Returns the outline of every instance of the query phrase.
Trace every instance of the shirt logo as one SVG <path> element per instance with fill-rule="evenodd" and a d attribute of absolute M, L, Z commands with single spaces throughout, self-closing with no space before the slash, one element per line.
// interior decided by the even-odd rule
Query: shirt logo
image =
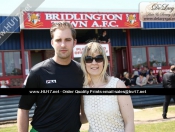
<path fill-rule="evenodd" d="M 46 80 L 46 84 L 51 84 L 56 83 L 56 80 Z"/>

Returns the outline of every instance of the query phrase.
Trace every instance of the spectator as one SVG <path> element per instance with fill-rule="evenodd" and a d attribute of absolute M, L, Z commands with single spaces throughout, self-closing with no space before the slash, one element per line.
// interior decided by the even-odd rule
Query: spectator
<path fill-rule="evenodd" d="M 145 76 L 144 78 L 144 74 L 141 72 L 139 76 L 138 78 L 137 76 L 136 83 L 137 85 L 142 86 L 147 84 L 147 80 Z"/>
<path fill-rule="evenodd" d="M 163 77 L 163 75 L 162 70 L 159 70 L 157 76 L 157 81 L 158 83 L 162 83 Z"/>
<path fill-rule="evenodd" d="M 122 73 L 120 73 L 119 78 L 120 79 L 123 81 L 123 77 Z"/>
<path fill-rule="evenodd" d="M 131 86 L 137 85 L 136 84 L 136 80 L 139 75 L 139 72 L 136 70 L 135 70 L 132 75 L 131 78 Z"/>
<path fill-rule="evenodd" d="M 138 74 L 140 74 L 140 72 L 143 72 L 143 66 L 141 65 L 139 65 L 137 69 L 138 69 Z"/>
<path fill-rule="evenodd" d="M 124 74 L 124 76 L 123 80 L 127 88 L 130 88 L 131 84 L 131 80 L 129 78 L 129 73 L 128 72 L 124 72 L 123 76 Z"/>
<path fill-rule="evenodd" d="M 146 78 L 148 82 L 149 76 L 149 68 L 146 66 L 144 66 L 144 68 L 142 72 L 143 72 L 143 76 L 146 77 Z"/>
<path fill-rule="evenodd" d="M 153 74 L 153 70 L 151 68 L 149 72 L 149 77 L 147 82 L 149 83 L 147 84 L 158 84 L 156 76 Z"/>
<path fill-rule="evenodd" d="M 164 74 L 163 79 L 163 88 L 175 88 L 175 65 L 173 65 L 170 67 L 170 71 Z M 168 108 L 171 98 L 173 98 L 175 104 L 175 95 L 165 95 L 165 98 L 163 106 L 163 115 L 162 113 L 163 119 L 167 119 L 167 116 Z"/>
<path fill-rule="evenodd" d="M 110 39 L 107 34 L 106 30 L 103 30 L 102 34 L 99 39 L 99 42 L 102 43 L 110 43 Z"/>

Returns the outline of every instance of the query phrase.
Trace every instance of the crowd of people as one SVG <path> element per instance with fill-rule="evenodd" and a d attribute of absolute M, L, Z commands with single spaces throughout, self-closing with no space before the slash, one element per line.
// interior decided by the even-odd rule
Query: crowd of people
<path fill-rule="evenodd" d="M 157 74 L 153 73 L 153 69 L 149 69 L 146 65 L 145 67 L 141 68 L 143 67 L 138 68 L 137 70 L 133 71 L 133 72 L 130 76 L 128 72 L 124 72 L 122 75 L 121 73 L 119 78 L 124 81 L 125 84 L 127 88 L 131 88 L 129 87 L 137 85 L 139 86 L 143 86 L 149 84 L 155 84 L 162 83 L 163 79 L 162 81 L 163 77 L 163 73 L 161 69 L 157 71 L 159 72 Z"/>
<path fill-rule="evenodd" d="M 139 69 L 134 71 L 131 77 L 129 79 L 129 74 L 128 72 L 124 72 L 122 77 L 122 74 L 120 74 L 120 79 L 123 80 L 127 88 L 130 88 L 130 86 L 138 85 L 139 86 L 143 86 L 147 84 L 152 85 L 150 84 L 155 84 L 162 83 L 163 88 L 175 88 L 175 65 L 171 65 L 169 71 L 163 74 L 162 70 L 159 70 L 157 74 L 154 74 L 152 69 L 148 69 L 148 67 L 144 67 L 143 70 L 140 67 Z M 168 107 L 170 103 L 170 102 L 172 98 L 175 104 L 175 95 L 173 94 L 171 95 L 165 95 L 163 106 L 163 113 L 162 115 L 163 119 L 168 119 L 167 117 Z"/>

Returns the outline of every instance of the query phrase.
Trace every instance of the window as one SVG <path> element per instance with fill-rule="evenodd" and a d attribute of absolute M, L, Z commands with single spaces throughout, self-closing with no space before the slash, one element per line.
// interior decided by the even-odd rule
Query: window
<path fill-rule="evenodd" d="M 165 47 L 150 47 L 149 50 L 149 59 L 150 63 L 149 61 L 151 67 L 161 67 L 166 65 L 165 49 Z"/>
<path fill-rule="evenodd" d="M 144 48 L 131 48 L 132 56 L 132 64 L 133 68 L 137 68 L 141 66 L 146 66 L 147 64 L 146 53 L 146 49 Z"/>
<path fill-rule="evenodd" d="M 171 46 L 172 47 L 168 47 L 168 55 L 169 61 L 169 65 L 173 65 L 174 64 L 175 66 L 175 47 Z"/>
<path fill-rule="evenodd" d="M 3 76 L 2 67 L 2 54 L 0 52 L 0 76 Z"/>
<path fill-rule="evenodd" d="M 20 52 L 4 52 L 5 69 L 5 74 L 9 76 L 12 75 L 22 75 L 21 61 L 20 56 Z"/>

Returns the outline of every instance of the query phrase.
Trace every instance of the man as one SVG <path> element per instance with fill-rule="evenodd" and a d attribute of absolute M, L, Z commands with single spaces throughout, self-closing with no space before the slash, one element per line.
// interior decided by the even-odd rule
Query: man
<path fill-rule="evenodd" d="M 143 71 L 141 71 L 143 74 L 145 78 L 146 76 L 147 82 L 149 78 L 149 72 L 150 72 L 148 67 L 146 66 L 144 66 Z M 139 73 L 140 73 L 140 72 L 139 71 Z"/>
<path fill-rule="evenodd" d="M 24 88 L 74 88 L 72 87 L 78 88 L 82 88 L 83 84 L 83 73 L 81 69 L 79 64 L 71 59 L 73 48 L 76 44 L 76 31 L 72 28 L 71 24 L 67 22 L 61 21 L 51 27 L 50 31 L 51 37 L 51 44 L 54 49 L 55 53 L 54 57 L 46 60 L 37 64 L 31 69 L 30 73 L 24 83 Z M 80 96 L 70 95 L 27 95 L 22 95 L 22 96 L 19 102 L 19 106 L 17 118 L 18 132 L 28 132 L 29 115 L 29 111 L 35 102 L 36 103 L 36 107 L 33 118 L 31 124 L 33 129 L 29 132 L 78 132 L 81 126 L 79 112 L 80 114 Z"/>
<path fill-rule="evenodd" d="M 163 77 L 163 88 L 175 88 L 175 65 L 173 65 L 170 67 L 170 71 L 164 74 Z M 167 116 L 168 108 L 171 98 L 173 98 L 175 104 L 175 95 L 165 95 L 165 98 L 163 106 L 163 115 L 162 113 L 163 119 L 167 119 Z"/>
<path fill-rule="evenodd" d="M 103 30 L 102 34 L 99 39 L 99 42 L 102 43 L 110 43 L 110 39 L 107 34 L 106 30 Z"/>

